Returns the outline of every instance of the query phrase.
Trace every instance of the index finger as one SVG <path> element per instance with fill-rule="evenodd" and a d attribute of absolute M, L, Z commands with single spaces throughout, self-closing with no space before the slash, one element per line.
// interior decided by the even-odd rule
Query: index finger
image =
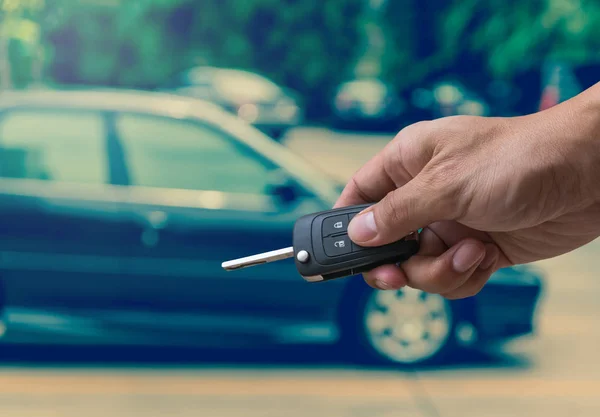
<path fill-rule="evenodd" d="M 355 173 L 344 188 L 334 207 L 335 208 L 377 202 L 383 198 L 387 193 L 395 189 L 395 184 L 391 178 L 383 167 L 382 159 L 384 158 L 385 147 Z"/>
<path fill-rule="evenodd" d="M 405 165 L 411 158 L 420 159 L 425 144 L 423 134 L 423 123 L 418 123 L 405 128 L 379 152 L 352 176 L 335 205 L 334 208 L 377 202 L 384 198 L 388 193 L 408 183 L 417 173 Z M 415 161 L 421 169 L 422 161 Z"/>

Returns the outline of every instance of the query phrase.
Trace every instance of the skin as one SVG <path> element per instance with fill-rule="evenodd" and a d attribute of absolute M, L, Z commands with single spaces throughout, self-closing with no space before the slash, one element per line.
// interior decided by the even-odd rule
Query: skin
<path fill-rule="evenodd" d="M 362 246 L 380 246 L 400 239 L 412 231 L 422 228 L 420 253 L 399 266 L 385 265 L 363 275 L 368 284 L 378 289 L 397 289 L 407 285 L 427 292 L 441 294 L 450 300 L 477 295 L 493 273 L 500 268 L 556 257 L 583 246 L 600 236 L 600 82 L 578 96 L 545 111 L 521 117 L 495 118 L 456 116 L 418 123 L 405 128 L 379 153 L 354 174 L 335 206 L 376 203 L 353 219 L 348 232 L 351 239 Z"/>

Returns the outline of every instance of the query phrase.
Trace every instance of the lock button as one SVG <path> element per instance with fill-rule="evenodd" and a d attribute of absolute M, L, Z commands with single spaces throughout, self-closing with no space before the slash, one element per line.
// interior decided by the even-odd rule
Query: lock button
<path fill-rule="evenodd" d="M 342 236 L 323 238 L 323 244 L 324 250 L 326 255 L 330 257 L 348 254 L 352 252 L 352 243 L 347 235 L 342 235 Z"/>
<path fill-rule="evenodd" d="M 340 215 L 328 217 L 323 220 L 322 227 L 322 236 L 325 237 L 340 233 L 346 233 L 348 225 L 348 215 Z"/>

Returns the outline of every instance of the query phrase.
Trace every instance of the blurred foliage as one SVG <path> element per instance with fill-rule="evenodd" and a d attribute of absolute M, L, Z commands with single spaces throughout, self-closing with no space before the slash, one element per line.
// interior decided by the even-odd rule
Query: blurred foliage
<path fill-rule="evenodd" d="M 600 2 L 592 0 L 392 0 L 374 2 L 365 0 L 340 0 L 323 2 L 306 0 L 0 0 L 0 86 L 14 85 L 21 87 L 33 82 L 53 82 L 60 84 L 121 86 L 148 89 L 160 88 L 180 72 L 193 66 L 204 64 L 253 70 L 301 93 L 304 98 L 309 117 L 328 113 L 332 89 L 357 72 L 376 71 L 403 91 L 450 74 L 483 91 L 492 79 L 511 80 L 523 71 L 538 71 L 549 57 L 576 63 L 597 59 L 600 51 Z M 367 8 L 368 4 L 378 4 L 377 10 Z M 531 84 L 535 77 L 529 77 L 524 84 Z"/>
<path fill-rule="evenodd" d="M 208 63 L 212 65 L 251 69 L 268 76 L 278 83 L 301 92 L 305 98 L 310 112 L 320 114 L 329 101 L 329 93 L 351 70 L 356 58 L 356 46 L 360 38 L 359 25 L 364 0 L 340 0 L 325 2 L 298 0 L 191 0 L 170 16 L 171 31 L 177 34 L 180 44 L 188 55 L 188 62 Z"/>
<path fill-rule="evenodd" d="M 327 103 L 328 93 L 352 67 L 359 38 L 359 21 L 363 7 L 363 0 L 338 0 L 324 3 L 312 1 L 296 0 L 86 0 L 75 2 L 68 0 L 45 0 L 43 17 L 38 20 L 44 34 L 47 79 L 63 84 L 122 86 L 147 89 L 160 88 L 177 73 L 193 65 L 206 64 L 252 70 L 268 76 L 275 81 L 300 92 L 306 98 L 311 100 L 305 104 L 317 109 Z M 27 60 L 12 59 L 16 66 L 27 65 Z"/>
<path fill-rule="evenodd" d="M 520 72 L 539 69 L 547 59 L 563 59 L 574 64 L 595 60 L 600 57 L 600 3 L 596 0 L 491 0 L 483 2 L 478 0 L 389 0 L 381 23 L 385 29 L 388 41 L 385 54 L 384 73 L 401 89 L 418 83 L 427 82 L 443 74 L 453 74 L 477 86 L 482 86 L 493 78 L 510 79 Z"/>
<path fill-rule="evenodd" d="M 0 88 L 9 88 L 16 84 L 26 84 L 29 79 L 33 77 L 32 73 L 36 70 L 35 62 L 40 51 L 40 43 L 41 39 L 40 26 L 37 21 L 45 6 L 44 0 L 0 0 Z"/>

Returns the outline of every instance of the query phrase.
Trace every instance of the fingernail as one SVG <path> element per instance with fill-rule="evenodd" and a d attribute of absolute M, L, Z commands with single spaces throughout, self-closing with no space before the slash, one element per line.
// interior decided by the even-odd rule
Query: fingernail
<path fill-rule="evenodd" d="M 360 214 L 353 218 L 348 227 L 348 232 L 350 239 L 356 242 L 366 242 L 376 237 L 377 233 L 373 211 L 369 211 L 363 214 Z"/>
<path fill-rule="evenodd" d="M 498 247 L 494 244 L 486 244 L 486 254 L 479 266 L 479 269 L 483 270 L 487 270 L 495 264 L 498 259 L 499 251 Z"/>
<path fill-rule="evenodd" d="M 477 244 L 468 243 L 461 246 L 456 252 L 453 257 L 453 267 L 455 271 L 462 274 L 466 272 L 472 268 L 476 264 L 482 260 L 485 255 L 485 253 Z"/>
<path fill-rule="evenodd" d="M 387 283 L 385 281 L 377 280 L 375 281 L 375 285 L 378 289 L 383 290 L 387 290 L 391 289 L 391 286 Z"/>

